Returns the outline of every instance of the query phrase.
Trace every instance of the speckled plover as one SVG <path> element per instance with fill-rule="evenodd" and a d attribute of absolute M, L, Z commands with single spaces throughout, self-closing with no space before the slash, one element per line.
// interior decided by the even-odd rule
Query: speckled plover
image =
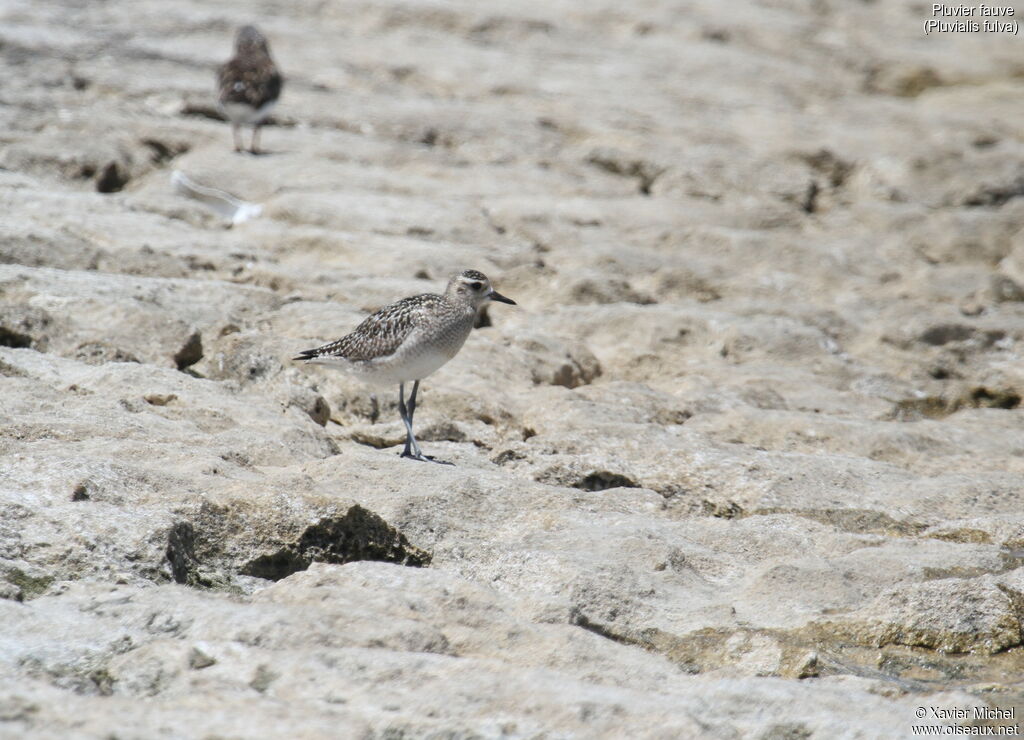
<path fill-rule="evenodd" d="M 413 433 L 413 419 L 416 408 L 416 397 L 420 381 L 444 365 L 458 353 L 473 327 L 479 310 L 490 300 L 516 305 L 514 301 L 496 292 L 485 275 L 475 270 L 466 270 L 451 277 L 444 295 L 424 294 L 406 298 L 382 308 L 362 322 L 353 332 L 334 342 L 302 352 L 294 359 L 341 368 L 371 385 L 399 385 L 399 411 L 408 433 L 402 456 L 421 461 L 435 461 L 432 457 L 423 455 Z M 404 395 L 404 383 L 413 382 L 407 406 Z"/>
<path fill-rule="evenodd" d="M 220 67 L 217 74 L 218 103 L 225 116 L 231 122 L 235 151 L 242 151 L 239 128 L 244 125 L 252 126 L 253 130 L 250 145 L 250 152 L 258 154 L 259 128 L 278 100 L 283 84 L 283 79 L 270 55 L 267 39 L 255 26 L 247 25 L 240 28 L 236 36 L 234 57 Z"/>

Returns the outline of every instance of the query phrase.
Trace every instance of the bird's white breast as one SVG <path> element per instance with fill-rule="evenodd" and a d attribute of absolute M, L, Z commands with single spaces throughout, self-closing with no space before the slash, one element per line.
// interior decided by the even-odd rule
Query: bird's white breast
<path fill-rule="evenodd" d="M 276 100 L 266 103 L 257 109 L 245 103 L 231 102 L 223 103 L 221 106 L 226 117 L 233 123 L 240 125 L 253 125 L 260 122 L 267 117 L 276 104 Z"/>

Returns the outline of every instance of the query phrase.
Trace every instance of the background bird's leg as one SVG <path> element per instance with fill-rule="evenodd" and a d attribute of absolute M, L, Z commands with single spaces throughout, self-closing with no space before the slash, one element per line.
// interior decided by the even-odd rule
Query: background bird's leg
<path fill-rule="evenodd" d="M 250 146 L 250 152 L 253 154 L 259 154 L 259 144 L 260 124 L 255 124 L 253 130 Z"/>
<path fill-rule="evenodd" d="M 241 152 L 243 148 L 239 130 L 239 125 L 235 123 L 232 123 L 232 131 L 234 144 L 234 148 L 236 152 Z"/>

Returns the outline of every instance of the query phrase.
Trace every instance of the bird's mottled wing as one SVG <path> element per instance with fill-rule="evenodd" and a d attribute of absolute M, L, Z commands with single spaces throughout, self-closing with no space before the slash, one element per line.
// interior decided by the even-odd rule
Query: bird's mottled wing
<path fill-rule="evenodd" d="M 237 56 L 220 67 L 218 74 L 218 98 L 221 104 L 242 103 L 257 109 L 279 97 L 283 83 L 283 79 L 272 60 L 266 57 L 255 58 L 244 56 Z"/>
<path fill-rule="evenodd" d="M 368 361 L 393 354 L 422 320 L 425 309 L 442 300 L 440 296 L 427 294 L 404 299 L 381 309 L 366 319 L 351 333 L 336 341 L 317 348 L 301 352 L 294 360 L 313 360 L 324 357 L 338 357 L 353 361 Z"/>

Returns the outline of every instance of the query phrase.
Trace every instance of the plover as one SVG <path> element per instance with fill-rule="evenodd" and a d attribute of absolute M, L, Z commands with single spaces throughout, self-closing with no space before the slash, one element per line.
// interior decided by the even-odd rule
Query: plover
<path fill-rule="evenodd" d="M 339 368 L 372 385 L 399 385 L 399 411 L 407 432 L 405 447 L 400 456 L 416 460 L 440 462 L 422 453 L 414 436 L 413 427 L 417 391 L 421 380 L 440 368 L 458 353 L 472 329 L 479 310 L 491 300 L 516 305 L 514 301 L 496 292 L 485 275 L 477 270 L 466 270 L 452 276 L 443 295 L 424 294 L 406 298 L 382 308 L 367 318 L 351 333 L 334 342 L 302 352 L 295 359 Z M 414 382 L 407 405 L 403 385 Z"/>
<path fill-rule="evenodd" d="M 258 153 L 259 130 L 262 123 L 278 100 L 283 84 L 283 79 L 270 55 L 267 39 L 257 28 L 250 24 L 240 28 L 236 36 L 234 57 L 219 68 L 217 77 L 219 106 L 232 125 L 232 129 L 235 151 L 243 151 L 238 128 L 244 125 L 252 126 L 253 130 L 249 152 Z"/>

